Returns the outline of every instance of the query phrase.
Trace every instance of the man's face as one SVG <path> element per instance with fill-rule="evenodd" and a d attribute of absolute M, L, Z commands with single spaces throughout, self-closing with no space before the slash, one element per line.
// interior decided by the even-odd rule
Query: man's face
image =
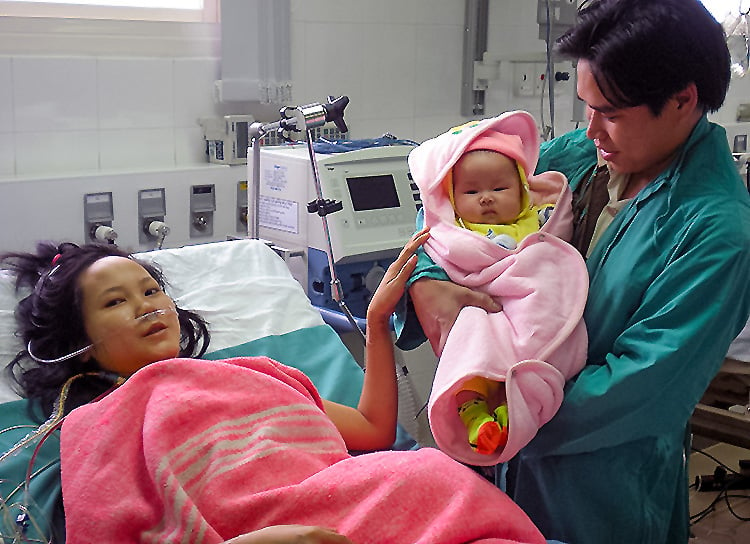
<path fill-rule="evenodd" d="M 678 117 L 682 116 L 679 101 L 673 98 L 668 101 L 660 115 L 656 117 L 646 105 L 632 107 L 616 108 L 606 99 L 595 79 L 589 63 L 581 59 L 578 63 L 577 70 L 578 80 L 577 91 L 579 96 L 587 105 L 589 123 L 587 131 L 587 135 L 595 144 L 601 156 L 616 173 L 631 174 L 641 181 L 651 181 L 668 166 L 679 146 L 683 143 L 686 136 L 683 131 L 675 128 L 681 126 Z"/>

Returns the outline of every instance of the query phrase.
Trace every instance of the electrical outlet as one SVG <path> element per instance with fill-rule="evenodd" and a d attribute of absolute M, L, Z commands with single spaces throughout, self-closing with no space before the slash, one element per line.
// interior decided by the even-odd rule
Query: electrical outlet
<path fill-rule="evenodd" d="M 546 72 L 546 67 L 545 63 L 535 62 L 513 62 L 513 75 L 514 79 L 513 90 L 514 97 L 529 97 L 541 95 L 544 89 Z"/>

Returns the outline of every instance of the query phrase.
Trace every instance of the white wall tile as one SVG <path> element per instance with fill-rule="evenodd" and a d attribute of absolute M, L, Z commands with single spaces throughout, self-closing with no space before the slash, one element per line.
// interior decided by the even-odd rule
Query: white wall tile
<path fill-rule="evenodd" d="M 309 0 L 291 0 L 290 6 L 290 16 L 292 23 L 297 22 L 301 22 L 305 20 L 307 11 L 306 10 L 306 6 L 310 3 Z"/>
<path fill-rule="evenodd" d="M 390 24 L 363 25 L 360 40 L 362 44 L 362 62 L 360 72 L 362 84 L 362 103 L 361 113 L 363 117 L 398 116 L 413 116 L 417 91 L 415 74 L 416 70 L 416 36 L 411 26 Z M 390 36 L 388 40 L 383 40 L 383 34 Z"/>
<path fill-rule="evenodd" d="M 16 133 L 16 175 L 22 176 L 43 174 L 56 175 L 67 173 L 94 172 L 98 170 L 99 166 L 97 131 L 86 131 L 23 132 Z"/>
<path fill-rule="evenodd" d="M 204 164 L 208 162 L 208 158 L 206 154 L 206 143 L 203 134 L 202 128 L 198 127 L 194 128 L 190 127 L 179 127 L 174 130 L 175 140 L 175 159 L 176 165 L 181 166 L 199 164 Z"/>
<path fill-rule="evenodd" d="M 362 22 L 361 11 L 368 0 L 292 0 L 292 16 L 294 20 L 300 20 L 306 22 L 324 22 L 333 23 Z"/>
<path fill-rule="evenodd" d="M 311 102 L 319 102 L 329 95 L 347 95 L 353 100 L 360 100 L 362 95 L 362 84 L 361 75 L 364 69 L 361 37 L 362 24 L 309 23 L 302 46 L 305 50 L 305 60 L 301 72 L 302 81 L 295 89 L 295 101 L 302 103 Z"/>
<path fill-rule="evenodd" d="M 196 119 L 230 112 L 253 114 L 261 121 L 276 121 L 278 108 L 251 104 L 214 104 L 213 83 L 219 76 L 220 58 L 35 57 L 0 57 L 0 134 L 12 136 L 0 140 L 0 175 L 29 172 L 101 169 L 133 169 L 202 163 L 206 162 L 202 132 Z M 327 95 L 347 94 L 351 101 L 345 113 L 355 137 L 372 138 L 388 131 L 402 138 L 421 140 L 431 137 L 464 120 L 460 115 L 461 75 L 465 2 L 453 0 L 292 0 L 292 55 L 293 105 L 324 101 Z M 528 55 L 543 52 L 545 43 L 537 38 L 536 3 L 528 0 L 493 0 L 490 4 L 489 48 L 493 53 Z M 487 94 L 487 116 L 520 106 L 539 116 L 539 101 L 526 103 L 512 96 L 508 74 L 503 72 Z M 738 102 L 746 100 L 747 84 L 732 84 L 728 106 L 718 114 L 729 120 Z M 568 116 L 565 105 L 558 103 L 561 116 Z M 42 135 L 62 130 L 62 136 Z M 15 138 L 26 131 L 34 136 Z"/>
<path fill-rule="evenodd" d="M 737 110 L 740 104 L 750 103 L 750 74 L 742 78 L 734 78 L 730 81 L 730 85 L 728 95 L 723 107 L 711 117 L 722 123 L 736 123 Z"/>
<path fill-rule="evenodd" d="M 386 117 L 362 119 L 357 119 L 353 117 L 348 121 L 351 130 L 354 132 L 354 138 L 378 138 L 387 132 L 400 139 L 413 140 L 415 132 L 414 125 L 414 120 L 412 116 L 398 116 L 396 117 Z"/>
<path fill-rule="evenodd" d="M 62 130 L 66 131 L 96 129 L 97 124 L 96 77 L 96 61 L 92 58 L 16 57 L 12 61 L 12 72 L 15 115 L 15 130 L 20 132 L 35 131 Z"/>
<path fill-rule="evenodd" d="M 416 22 L 424 24 L 463 24 L 465 16 L 465 2 L 453 0 L 416 0 L 415 2 L 417 13 L 417 18 Z M 490 4 L 497 2 L 499 0 L 493 0 Z"/>
<path fill-rule="evenodd" d="M 291 25 L 291 61 L 292 93 L 292 103 L 298 102 L 298 97 L 301 96 L 300 90 L 305 86 L 304 79 L 305 65 L 309 56 L 310 62 L 314 57 L 314 51 L 307 52 L 305 48 L 306 40 L 306 30 L 307 26 L 304 22 L 292 20 Z"/>
<path fill-rule="evenodd" d="M 0 133 L 0 176 L 11 176 L 15 175 L 15 136 L 11 133 Z"/>
<path fill-rule="evenodd" d="M 179 127 L 197 127 L 199 117 L 211 117 L 219 115 L 218 108 L 214 100 L 214 82 L 220 78 L 219 72 L 220 60 L 213 58 L 174 59 L 174 126 Z"/>
<path fill-rule="evenodd" d="M 380 0 L 378 1 L 367 1 L 356 3 L 358 13 L 356 21 L 362 22 L 396 24 L 414 24 L 419 20 L 418 5 L 417 0 Z M 383 35 L 383 41 L 387 41 L 392 35 L 385 33 Z M 447 0 L 435 0 L 434 4 L 442 4 Z"/>
<path fill-rule="evenodd" d="M 416 117 L 439 115 L 453 115 L 459 113 L 462 81 L 462 48 L 463 26 L 430 25 L 417 27 L 416 77 L 417 98 L 415 108 Z"/>
<path fill-rule="evenodd" d="M 100 162 L 102 170 L 140 170 L 146 168 L 170 168 L 175 166 L 175 144 L 173 128 L 159 128 L 155 129 L 125 129 L 100 131 Z"/>
<path fill-rule="evenodd" d="M 14 130 L 13 115 L 13 107 L 14 109 L 12 82 L 11 63 L 11 57 L 0 57 L 0 133 L 9 133 Z"/>
<path fill-rule="evenodd" d="M 172 59 L 124 58 L 102 58 L 97 61 L 98 83 L 98 100 L 101 129 L 146 128 L 157 128 L 172 127 L 174 123 L 174 72 Z"/>
<path fill-rule="evenodd" d="M 458 114 L 452 115 L 437 115 L 433 116 L 426 116 L 417 118 L 415 125 L 415 140 L 422 141 L 437 136 L 445 132 L 451 128 L 459 125 L 467 121 Z"/>
<path fill-rule="evenodd" d="M 515 57 L 528 57 L 532 55 L 544 60 L 546 49 L 544 40 L 539 40 L 536 33 L 529 33 L 527 27 L 516 25 L 503 25 L 491 27 L 488 32 L 488 41 L 487 50 L 492 55 L 498 55 L 505 59 L 511 59 Z"/>

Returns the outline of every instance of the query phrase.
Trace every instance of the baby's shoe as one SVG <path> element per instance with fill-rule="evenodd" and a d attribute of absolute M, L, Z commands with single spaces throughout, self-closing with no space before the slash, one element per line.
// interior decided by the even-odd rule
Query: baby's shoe
<path fill-rule="evenodd" d="M 507 444 L 508 434 L 508 424 L 509 420 L 508 415 L 508 409 L 507 404 L 502 404 L 495 409 L 494 413 L 495 419 L 500 429 L 500 434 L 501 434 L 499 446 L 497 447 L 503 447 Z"/>
<path fill-rule="evenodd" d="M 502 439 L 502 431 L 496 420 L 494 415 L 490 413 L 486 401 L 479 399 L 471 399 L 460 406 L 458 410 L 459 416 L 466 427 L 468 432 L 468 438 L 469 444 L 473 450 L 479 453 L 488 455 L 494 453 L 499 446 Z"/>

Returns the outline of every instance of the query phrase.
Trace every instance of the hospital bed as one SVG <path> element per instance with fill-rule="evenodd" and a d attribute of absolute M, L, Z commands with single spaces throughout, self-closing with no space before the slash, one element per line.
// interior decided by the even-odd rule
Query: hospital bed
<path fill-rule="evenodd" d="M 319 311 L 310 303 L 299 283 L 291 275 L 283 260 L 263 242 L 256 240 L 235 240 L 138 254 L 139 259 L 155 262 L 163 271 L 168 282 L 167 291 L 182 308 L 196 310 L 208 321 L 212 341 L 205 359 L 217 359 L 238 356 L 264 355 L 298 368 L 310 377 L 323 397 L 347 405 L 356 406 L 363 381 L 363 371 L 333 329 L 323 321 Z M 59 482 L 58 438 L 52 435 L 37 454 L 30 478 L 31 497 L 24 497 L 22 485 L 33 451 L 32 445 L 0 464 L 0 537 L 5 537 L 14 529 L 16 518 L 27 504 L 31 511 L 25 522 L 30 536 L 35 535 L 45 542 L 54 523 L 54 504 L 60 493 Z M 0 453 L 7 451 L 41 422 L 31 420 L 26 411 L 27 404 L 12 392 L 6 377 L 2 375 L 0 384 Z M 14 332 L 16 327 L 13 314 L 17 299 L 12 276 L 0 270 L 0 361 L 9 362 L 22 347 Z M 416 445 L 405 432 L 400 432 L 395 448 L 406 449 Z"/>

